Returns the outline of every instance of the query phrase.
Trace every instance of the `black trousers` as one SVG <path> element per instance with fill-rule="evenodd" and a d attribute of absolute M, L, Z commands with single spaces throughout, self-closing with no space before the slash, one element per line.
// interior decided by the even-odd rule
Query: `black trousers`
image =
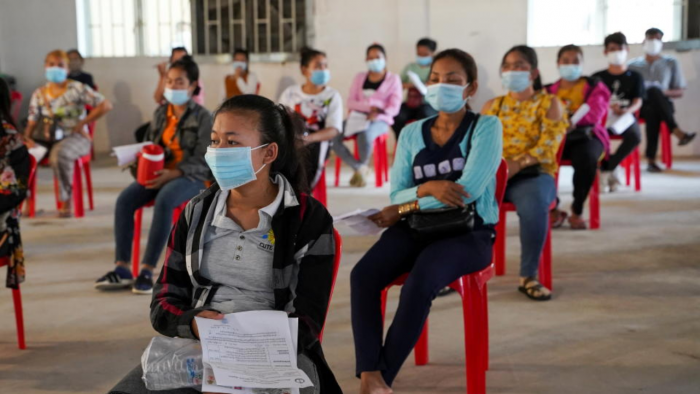
<path fill-rule="evenodd" d="M 430 105 L 425 103 L 415 108 L 409 108 L 406 103 L 403 103 L 399 113 L 394 119 L 394 124 L 392 127 L 395 133 L 397 140 L 401 131 L 406 125 L 408 123 L 412 121 L 419 120 L 435 115 L 437 113 Z"/>
<path fill-rule="evenodd" d="M 565 144 L 562 159 L 571 161 L 574 170 L 573 179 L 573 194 L 574 200 L 572 206 L 573 213 L 577 215 L 582 215 L 584 204 L 595 179 L 598 166 L 598 162 L 603 152 L 604 147 L 601 141 L 594 137 L 590 139 L 584 139 L 577 141 L 566 141 Z"/>
<path fill-rule="evenodd" d="M 678 127 L 674 115 L 674 106 L 670 99 L 664 95 L 658 87 L 653 87 L 646 90 L 646 98 L 641 110 L 641 114 L 646 123 L 646 129 L 647 143 L 645 155 L 649 160 L 654 160 L 656 156 L 658 148 L 658 141 L 660 132 L 661 122 L 665 122 L 670 133 Z"/>
<path fill-rule="evenodd" d="M 639 124 L 635 121 L 632 125 L 621 134 L 622 138 L 622 142 L 616 151 L 606 160 L 601 165 L 601 170 L 606 171 L 612 171 L 641 143 L 641 134 Z M 611 137 L 614 133 L 610 132 Z"/>

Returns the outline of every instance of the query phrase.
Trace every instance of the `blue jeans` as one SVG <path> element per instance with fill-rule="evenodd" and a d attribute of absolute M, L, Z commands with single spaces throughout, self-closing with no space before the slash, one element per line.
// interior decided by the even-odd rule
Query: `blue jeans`
<path fill-rule="evenodd" d="M 520 276 L 536 278 L 540 259 L 549 226 L 549 208 L 556 196 L 556 189 L 554 179 L 551 175 L 541 174 L 535 177 L 519 178 L 515 177 L 509 180 L 505 193 L 505 201 L 513 203 L 520 219 L 521 263 Z"/>
<path fill-rule="evenodd" d="M 146 249 L 142 263 L 150 266 L 155 267 L 167 242 L 172 223 L 173 210 L 199 193 L 206 187 L 202 181 L 188 179 L 184 177 L 179 177 L 167 183 L 160 189 L 155 190 L 147 189 L 136 181 L 123 190 L 117 199 L 115 211 L 115 225 L 116 261 L 129 262 L 131 259 L 132 245 L 134 233 L 134 216 L 136 211 L 155 199 L 154 204 L 154 212 Z"/>
<path fill-rule="evenodd" d="M 355 159 L 355 157 L 343 143 L 344 135 L 340 134 L 334 139 L 332 147 L 336 154 L 346 163 L 352 167 L 356 172 L 362 165 L 367 165 L 370 159 L 374 141 L 380 136 L 388 132 L 389 126 L 385 121 L 372 121 L 367 130 L 361 132 L 356 135 L 359 160 Z"/>

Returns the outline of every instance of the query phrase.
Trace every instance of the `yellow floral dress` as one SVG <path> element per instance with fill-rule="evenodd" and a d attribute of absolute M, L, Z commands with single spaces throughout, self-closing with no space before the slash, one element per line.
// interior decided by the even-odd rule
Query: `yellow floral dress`
<path fill-rule="evenodd" d="M 559 100 L 555 96 L 544 91 L 539 91 L 530 100 L 518 101 L 508 95 L 495 98 L 491 107 L 486 111 L 486 115 L 493 115 L 500 118 L 503 128 L 503 158 L 511 160 L 515 160 L 527 153 L 538 160 L 543 171 L 554 176 L 558 168 L 557 153 L 568 126 L 568 121 L 565 116 L 562 120 L 556 121 L 548 119 L 546 115 L 555 100 Z"/>

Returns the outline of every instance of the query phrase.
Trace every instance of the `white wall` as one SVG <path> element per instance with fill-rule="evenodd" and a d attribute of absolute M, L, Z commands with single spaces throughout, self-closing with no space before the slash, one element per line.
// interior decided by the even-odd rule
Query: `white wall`
<path fill-rule="evenodd" d="M 414 48 L 416 40 L 427 35 L 437 40 L 440 48 L 459 47 L 471 53 L 479 65 L 479 91 L 472 105 L 477 109 L 489 98 L 503 93 L 498 74 L 500 60 L 504 52 L 513 45 L 525 43 L 527 27 L 527 2 L 521 0 L 354 0 L 313 0 L 315 47 L 327 52 L 332 72 L 331 84 L 345 96 L 355 73 L 364 69 L 364 50 L 370 43 L 378 42 L 386 46 L 389 70 L 396 72 L 415 57 Z M 76 45 L 75 14 L 75 0 L 52 0 L 50 10 L 45 7 L 46 2 L 38 0 L 0 0 L 0 38 L 0 69 L 18 77 L 22 93 L 30 93 L 43 80 L 42 61 L 45 53 L 57 47 L 67 48 Z M 157 75 L 154 65 L 165 59 L 149 58 L 131 58 L 101 59 L 87 59 L 85 69 L 93 74 L 101 92 L 114 102 L 116 108 L 102 121 L 98 122 L 98 134 L 95 141 L 98 152 L 105 152 L 112 146 L 130 142 L 134 128 L 149 120 L 155 107 L 152 97 Z M 700 122 L 700 113 L 695 109 L 700 99 L 700 50 L 683 53 L 671 53 L 679 58 L 689 83 L 685 98 L 676 102 L 679 124 L 692 130 Z M 261 95 L 275 99 L 284 87 L 301 80 L 298 63 L 272 64 L 252 64 L 262 83 Z M 231 70 L 229 65 L 203 62 L 200 66 L 207 107 L 213 110 L 224 96 L 223 78 Z M 538 52 L 544 81 L 553 81 L 557 76 L 555 64 L 556 48 L 539 48 Z M 590 73 L 606 67 L 601 46 L 584 47 L 586 61 L 585 72 Z M 674 146 L 674 153 L 681 155 L 700 154 L 700 139 L 692 145 L 679 149 Z M 49 22 L 62 19 L 60 28 L 28 29 L 24 26 L 55 26 Z M 22 39 L 6 39 L 16 36 L 15 31 L 23 31 Z M 639 46 L 633 46 L 632 55 L 642 54 Z"/>

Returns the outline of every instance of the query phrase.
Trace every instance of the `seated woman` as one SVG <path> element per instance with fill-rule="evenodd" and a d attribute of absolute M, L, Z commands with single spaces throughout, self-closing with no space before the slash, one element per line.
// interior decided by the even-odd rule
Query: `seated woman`
<path fill-rule="evenodd" d="M 151 305 L 151 321 L 157 332 L 170 337 L 198 338 L 195 316 L 220 320 L 223 314 L 255 310 L 282 310 L 299 319 L 298 365 L 313 380 L 314 386 L 300 390 L 302 394 L 342 393 L 325 360 L 318 337 L 324 325 L 334 273 L 334 243 L 332 218 L 320 203 L 306 195 L 306 179 L 296 146 L 303 133 L 303 123 L 285 108 L 261 96 L 239 96 L 228 100 L 217 110 L 209 148 L 206 157 L 217 182 L 190 202 L 173 231 L 166 264 L 158 280 Z M 120 382 L 111 392 L 133 394 L 152 393 L 144 388 L 140 365 Z M 192 388 L 167 391 L 172 394 L 197 393 Z"/>
<path fill-rule="evenodd" d="M 168 102 L 156 109 L 145 140 L 163 146 L 166 152 L 165 170 L 147 186 L 134 182 L 122 191 L 116 202 L 115 215 L 115 240 L 116 246 L 115 269 L 97 280 L 95 287 L 100 290 L 107 290 L 132 287 L 132 291 L 137 294 L 151 294 L 153 286 L 153 272 L 167 241 L 172 222 L 173 210 L 199 193 L 205 188 L 204 182 L 210 179 L 211 175 L 204 158 L 210 139 L 212 124 L 211 113 L 192 100 L 198 90 L 199 69 L 191 57 L 187 56 L 173 63 L 168 70 L 164 94 Z M 154 200 L 154 212 L 146 249 L 142 262 L 140 275 L 134 281 L 130 268 L 135 212 Z"/>
<path fill-rule="evenodd" d="M 582 76 L 583 53 L 580 47 L 573 45 L 568 45 L 561 48 L 558 53 L 557 62 L 561 79 L 553 84 L 546 86 L 548 92 L 557 96 L 563 101 L 567 112 L 571 118 L 585 103 L 588 108 L 587 113 L 575 124 L 571 124 L 568 129 L 562 159 L 571 161 L 574 170 L 573 181 L 573 202 L 571 207 L 572 213 L 568 220 L 572 229 L 586 229 L 587 225 L 582 216 L 584 204 L 595 179 L 599 162 L 609 150 L 610 143 L 608 133 L 602 121 L 607 114 L 609 105 L 610 93 L 604 82 Z M 562 225 L 568 214 L 558 208 L 552 211 L 552 225 L 556 228 Z"/>
<path fill-rule="evenodd" d="M 19 225 L 19 206 L 26 197 L 28 180 L 31 171 L 30 156 L 21 136 L 17 131 L 11 115 L 11 103 L 10 88 L 4 79 L 0 78 L 0 180 L 0 242 L 0 259 L 6 260 L 8 268 L 6 287 L 15 288 L 24 280 L 24 260 Z"/>
<path fill-rule="evenodd" d="M 338 91 L 327 85 L 330 80 L 330 71 L 325 53 L 305 47 L 301 52 L 301 72 L 307 81 L 302 85 L 293 85 L 286 89 L 280 97 L 279 102 L 288 107 L 301 116 L 306 121 L 306 130 L 303 135 L 303 143 L 306 147 L 304 162 L 308 184 L 311 189 L 315 188 L 325 167 L 325 163 L 328 155 L 330 143 L 342 130 L 343 118 L 343 110 L 342 99 Z"/>
<path fill-rule="evenodd" d="M 557 98 L 542 89 L 536 52 L 528 46 L 515 46 L 504 55 L 501 66 L 502 85 L 509 91 L 506 95 L 492 99 L 485 104 L 482 110 L 482 114 L 498 116 L 503 126 L 503 157 L 507 160 L 509 171 L 509 180 L 505 193 L 504 200 L 514 204 L 520 219 L 520 240 L 522 246 L 519 290 L 533 300 L 543 301 L 551 298 L 550 290 L 541 285 L 536 278 L 540 259 L 548 230 L 549 208 L 556 197 L 555 175 L 558 169 L 557 154 L 568 124 L 564 117 L 563 106 Z"/>
<path fill-rule="evenodd" d="M 175 62 L 186 56 L 190 55 L 185 47 L 176 47 L 171 50 L 171 55 L 168 61 L 166 62 L 159 63 L 156 67 L 159 74 L 159 79 L 153 97 L 155 101 L 158 105 L 164 105 L 167 101 L 164 95 L 167 82 L 168 75 L 167 75 L 169 67 Z M 202 83 L 199 83 L 197 94 L 192 97 L 193 101 L 201 106 L 204 106 L 204 87 Z"/>
<path fill-rule="evenodd" d="M 478 89 L 476 62 L 470 55 L 458 49 L 448 49 L 437 55 L 431 69 L 426 99 L 439 115 L 409 125 L 401 133 L 391 176 L 391 205 L 369 218 L 381 227 L 388 227 L 379 240 L 356 265 L 351 274 L 351 292 L 352 324 L 355 343 L 357 374 L 361 379 L 360 394 L 387 394 L 403 363 L 418 340 L 429 312 L 432 301 L 440 290 L 460 277 L 483 269 L 490 264 L 495 233 L 494 226 L 498 218 L 498 207 L 495 198 L 495 177 L 502 155 L 501 124 L 494 116 L 478 116 L 465 105 Z M 415 237 L 404 218 L 418 211 L 448 207 L 461 207 L 476 203 L 476 217 L 473 230 L 456 231 L 437 240 Z M 396 316 L 383 342 L 381 292 L 391 282 L 407 272 L 409 276 L 403 287 Z"/>
<path fill-rule="evenodd" d="M 241 48 L 234 49 L 233 60 L 233 65 L 234 73 L 226 76 L 225 80 L 226 98 L 230 98 L 236 96 L 246 94 L 258 94 L 259 84 L 256 74 L 249 71 L 249 51 Z"/>
<path fill-rule="evenodd" d="M 69 56 L 62 50 L 54 50 L 45 57 L 45 68 L 47 84 L 35 90 L 30 100 L 28 122 L 24 133 L 29 148 L 35 146 L 34 135 L 51 148 L 50 155 L 50 163 L 58 180 L 60 205 L 59 216 L 65 218 L 72 216 L 70 205 L 72 191 L 73 173 L 76 160 L 90 153 L 92 146 L 92 138 L 87 127 L 113 108 L 111 103 L 87 85 L 68 79 Z M 85 108 L 86 104 L 94 108 L 87 114 Z M 52 124 L 55 130 L 51 133 Z"/>
<path fill-rule="evenodd" d="M 333 142 L 333 149 L 340 158 L 352 167 L 355 172 L 350 182 L 350 186 L 365 187 L 368 174 L 368 165 L 375 139 L 388 132 L 389 127 L 394 123 L 394 118 L 398 113 L 401 105 L 402 95 L 401 82 L 399 76 L 386 70 L 386 56 L 384 47 L 378 44 L 373 44 L 366 49 L 366 61 L 369 72 L 360 72 L 355 78 L 351 87 L 348 103 L 348 111 L 355 111 L 366 115 L 369 122 L 367 129 L 356 134 L 359 161 L 343 143 L 344 134 L 339 134 Z"/>

